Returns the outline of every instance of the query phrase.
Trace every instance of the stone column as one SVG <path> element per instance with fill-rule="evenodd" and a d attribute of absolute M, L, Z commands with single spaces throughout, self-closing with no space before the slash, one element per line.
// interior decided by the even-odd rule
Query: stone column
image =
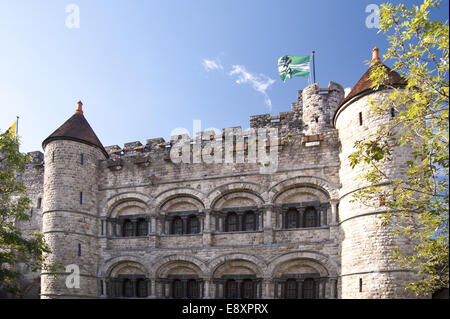
<path fill-rule="evenodd" d="M 205 279 L 204 282 L 204 294 L 203 298 L 205 299 L 209 299 L 210 297 L 210 290 L 209 292 L 210 286 L 210 281 L 209 279 Z"/>
<path fill-rule="evenodd" d="M 297 291 L 298 290 L 297 294 L 298 294 L 297 298 L 299 299 L 303 299 L 303 280 L 301 279 L 297 281 L 298 287 Z"/>
<path fill-rule="evenodd" d="M 150 231 L 150 233 L 156 233 L 156 219 L 153 215 L 151 218 Z"/>
<path fill-rule="evenodd" d="M 210 219 L 211 221 L 211 209 L 210 211 L 209 209 L 204 211 L 205 213 L 204 231 L 205 232 L 210 232 L 211 230 L 210 223 L 211 225 Z"/>
<path fill-rule="evenodd" d="M 337 207 L 339 202 L 338 200 L 332 200 L 330 201 L 331 207 L 331 219 L 330 224 L 334 225 L 334 224 L 338 223 L 339 219 L 338 215 L 338 211 Z"/>
<path fill-rule="evenodd" d="M 245 214 L 241 213 L 236 214 L 238 215 L 238 229 L 236 230 L 241 231 L 243 231 L 244 227 L 243 223 L 244 221 L 243 222 L 244 217 L 243 219 L 244 216 L 243 215 Z"/>
<path fill-rule="evenodd" d="M 265 211 L 265 220 L 266 220 L 264 224 L 264 243 L 267 244 L 272 244 L 274 241 L 274 231 L 272 227 L 272 220 L 271 222 L 272 217 L 272 213 L 274 209 L 273 205 L 269 204 L 270 205 L 265 205 L 264 209 Z"/>

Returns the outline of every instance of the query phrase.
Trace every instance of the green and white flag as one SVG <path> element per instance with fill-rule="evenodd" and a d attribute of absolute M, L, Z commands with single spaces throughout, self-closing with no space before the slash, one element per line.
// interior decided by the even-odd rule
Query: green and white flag
<path fill-rule="evenodd" d="M 294 76 L 309 76 L 310 72 L 310 56 L 295 56 L 285 55 L 278 60 L 278 68 L 281 79 L 285 82 L 286 78 L 291 78 Z"/>

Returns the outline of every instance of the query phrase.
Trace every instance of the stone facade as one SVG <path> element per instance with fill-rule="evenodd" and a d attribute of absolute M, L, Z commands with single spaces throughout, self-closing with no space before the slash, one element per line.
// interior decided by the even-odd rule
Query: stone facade
<path fill-rule="evenodd" d="M 130 297 L 163 298 L 386 298 L 407 297 L 400 285 L 409 277 L 409 273 L 398 269 L 391 263 L 389 246 L 394 239 L 391 229 L 380 227 L 379 211 L 371 211 L 350 202 L 352 192 L 363 186 L 356 178 L 359 171 L 351 170 L 347 159 L 355 140 L 373 132 L 390 118 L 368 117 L 363 127 L 358 124 L 358 113 L 368 111 L 367 95 L 339 106 L 344 98 L 344 89 L 332 81 L 327 89 L 321 89 L 314 83 L 298 93 L 298 101 L 292 104 L 292 110 L 275 117 L 267 114 L 250 117 L 250 129 L 277 128 L 278 157 L 276 173 L 264 174 L 259 170 L 264 163 L 249 161 L 250 135 L 239 128 L 234 128 L 244 143 L 231 144 L 232 154 L 244 156 L 244 163 L 173 163 L 170 156 L 175 142 L 166 142 L 161 138 L 149 139 L 145 145 L 138 142 L 106 147 L 108 157 L 98 147 L 70 139 L 52 140 L 45 145 L 45 162 L 40 152 L 33 153 L 33 163 L 29 164 L 23 178 L 35 206 L 30 224 L 22 225 L 24 230 L 42 230 L 53 252 L 47 259 L 48 263 L 79 266 L 80 272 L 80 288 L 68 288 L 65 282 L 69 273 L 62 271 L 55 277 L 44 272 L 40 276 L 40 297 L 45 298 L 119 298 Z M 201 142 L 213 141 L 226 151 L 225 135 L 215 135 Z M 37 274 L 26 277 L 36 287 Z M 402 173 L 394 163 L 393 174 Z"/>

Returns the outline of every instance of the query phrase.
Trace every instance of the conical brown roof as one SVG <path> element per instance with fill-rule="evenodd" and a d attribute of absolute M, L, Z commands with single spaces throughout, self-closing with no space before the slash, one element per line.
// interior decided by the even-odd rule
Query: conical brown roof
<path fill-rule="evenodd" d="M 71 140 L 75 141 L 99 148 L 104 154 L 108 158 L 108 154 L 100 141 L 84 116 L 81 107 L 83 103 L 79 102 L 79 107 L 74 115 L 70 118 L 56 130 L 48 137 L 43 141 L 43 149 L 50 142 L 56 140 Z"/>
<path fill-rule="evenodd" d="M 369 78 L 371 73 L 373 69 L 381 63 L 381 62 L 375 64 L 370 66 L 368 70 L 365 72 L 361 78 L 352 89 L 345 99 L 342 101 L 341 106 L 345 104 L 348 101 L 355 97 L 368 91 L 374 90 L 371 88 L 373 81 Z M 407 84 L 406 80 L 402 77 L 395 71 L 391 70 L 390 68 L 383 64 L 381 65 L 387 69 L 387 73 L 388 79 L 382 85 L 388 86 L 405 85 Z"/>
<path fill-rule="evenodd" d="M 373 69 L 381 64 L 387 71 L 387 79 L 377 90 L 381 90 L 387 86 L 404 86 L 408 83 L 402 76 L 385 65 L 381 61 L 378 48 L 375 47 L 372 51 L 373 53 L 371 66 L 367 70 L 345 98 L 341 103 L 337 109 L 334 115 L 334 120 L 341 107 L 349 101 L 359 96 L 366 95 L 364 94 L 375 91 L 371 87 L 374 82 L 370 79 L 370 75 Z"/>

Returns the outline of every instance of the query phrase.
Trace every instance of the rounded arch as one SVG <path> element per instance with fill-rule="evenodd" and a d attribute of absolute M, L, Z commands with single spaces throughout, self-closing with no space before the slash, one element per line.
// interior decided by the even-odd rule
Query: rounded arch
<path fill-rule="evenodd" d="M 318 270 L 321 276 L 333 277 L 337 277 L 338 273 L 339 265 L 334 261 L 327 256 L 323 254 L 317 252 L 311 251 L 297 251 L 295 252 L 291 252 L 280 255 L 274 258 L 269 262 L 266 273 L 265 272 L 265 277 L 270 278 L 274 278 L 284 265 L 293 261 L 297 261 L 304 262 L 305 265 L 312 267 Z"/>
<path fill-rule="evenodd" d="M 241 265 L 250 269 L 258 276 L 261 277 L 263 276 L 266 270 L 266 262 L 262 259 L 253 255 L 248 254 L 236 253 L 219 256 L 211 261 L 210 260 L 209 267 L 209 275 L 214 278 L 217 278 L 217 275 L 220 273 L 221 267 L 226 265 L 235 266 Z"/>
<path fill-rule="evenodd" d="M 256 183 L 246 182 L 230 182 L 232 183 L 225 184 L 218 187 L 209 192 L 207 196 L 209 204 L 211 208 L 216 206 L 217 201 L 218 201 L 225 196 L 229 194 L 235 193 L 239 193 L 243 194 L 245 193 L 253 195 L 255 200 L 257 200 L 262 205 L 266 203 L 266 198 L 264 197 L 265 191 L 260 185 Z"/>
<path fill-rule="evenodd" d="M 339 199 L 338 186 L 329 182 L 324 179 L 318 177 L 306 176 L 297 176 L 299 177 L 294 177 L 275 184 L 269 190 L 267 195 L 271 203 L 274 203 L 280 195 L 288 190 L 295 188 L 303 187 L 307 187 L 315 189 L 323 193 L 330 200 L 335 199 Z"/>
<path fill-rule="evenodd" d="M 330 201 L 329 197 L 321 190 L 305 185 L 301 186 L 299 185 L 294 187 L 287 189 L 278 194 L 274 200 L 274 204 L 282 204 L 286 203 L 299 202 L 312 201 L 316 200 L 322 203 Z"/>
<path fill-rule="evenodd" d="M 176 198 L 184 197 L 187 198 L 192 198 L 200 204 L 202 208 L 205 208 L 205 202 L 206 198 L 204 193 L 194 188 L 189 188 L 178 187 L 174 188 L 171 188 L 163 191 L 156 195 L 152 203 L 152 209 L 158 211 L 168 202 Z"/>
<path fill-rule="evenodd" d="M 200 277 L 204 277 L 207 272 L 207 268 L 205 263 L 201 260 L 195 257 L 187 255 L 179 254 L 172 255 L 166 256 L 155 261 L 151 266 L 151 276 L 154 278 L 165 278 L 170 271 L 176 267 L 183 267 L 192 269 Z"/>
<path fill-rule="evenodd" d="M 160 213 L 168 212 L 173 211 L 188 211 L 192 210 L 203 211 L 204 207 L 203 203 L 196 198 L 189 196 L 185 196 L 181 195 L 179 196 L 173 197 L 162 203 L 159 209 Z"/>
<path fill-rule="evenodd" d="M 139 202 L 145 205 L 146 212 L 149 208 L 153 199 L 152 197 L 143 193 L 137 192 L 124 192 L 122 193 L 116 194 L 106 199 L 101 203 L 99 207 L 101 216 L 106 216 L 110 217 L 113 210 L 119 205 L 125 202 Z"/>
<path fill-rule="evenodd" d="M 120 271 L 120 270 L 128 267 L 131 268 L 135 268 L 139 270 L 149 279 L 150 273 L 146 267 L 144 266 L 144 262 L 139 258 L 135 256 L 130 256 L 124 255 L 126 256 L 115 257 L 110 259 L 105 262 L 103 266 L 100 270 L 99 276 L 104 277 L 113 277 L 117 275 Z"/>

